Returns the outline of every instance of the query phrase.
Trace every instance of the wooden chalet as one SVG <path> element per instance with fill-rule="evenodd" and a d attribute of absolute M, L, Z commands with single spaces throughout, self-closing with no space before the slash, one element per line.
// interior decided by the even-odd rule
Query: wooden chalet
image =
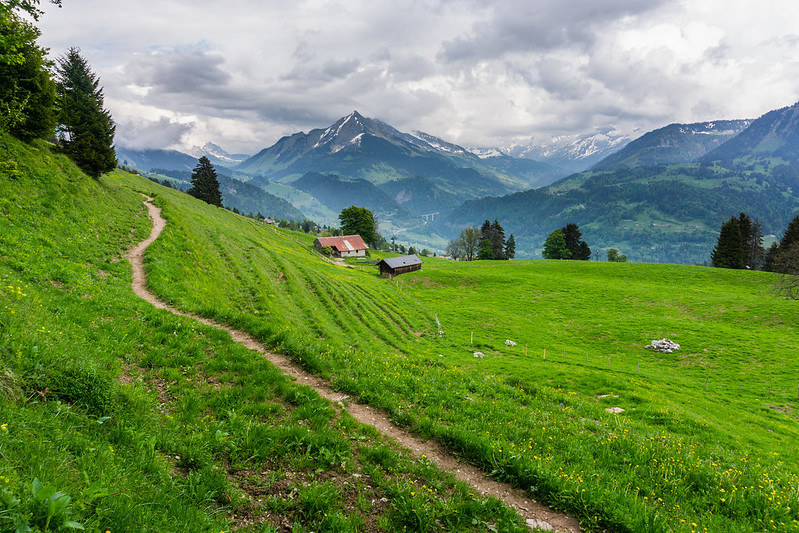
<path fill-rule="evenodd" d="M 350 236 L 328 237 L 319 237 L 314 242 L 314 246 L 320 249 L 327 246 L 333 250 L 332 255 L 338 257 L 365 257 L 368 247 L 359 235 L 348 235 Z"/>
<path fill-rule="evenodd" d="M 380 261 L 378 265 L 382 277 L 393 277 L 397 275 L 409 272 L 421 270 L 422 262 L 417 255 L 407 255 L 405 256 L 387 258 Z"/>

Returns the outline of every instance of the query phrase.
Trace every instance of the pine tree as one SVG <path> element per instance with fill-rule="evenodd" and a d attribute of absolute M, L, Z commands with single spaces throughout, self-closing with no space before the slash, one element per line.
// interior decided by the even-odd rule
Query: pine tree
<path fill-rule="evenodd" d="M 493 249 L 492 244 L 490 239 L 486 237 L 483 237 L 480 242 L 481 242 L 480 249 L 478 255 L 478 260 L 493 260 Z"/>
<path fill-rule="evenodd" d="M 799 242 L 799 215 L 796 215 L 789 223 L 781 240 L 780 239 L 779 248 L 782 250 L 787 250 L 791 244 L 795 242 Z"/>
<path fill-rule="evenodd" d="M 492 254 L 493 259 L 498 260 L 502 260 L 506 259 L 504 248 L 505 248 L 505 236 L 503 227 L 499 224 L 496 218 L 491 226 L 491 233 L 489 237 L 490 242 L 491 240 Z"/>
<path fill-rule="evenodd" d="M 577 260 L 589 260 L 591 256 L 591 251 L 587 244 L 581 240 L 582 235 L 577 224 L 573 223 L 569 223 L 561 230 L 567 247 L 570 252 L 570 258 Z"/>
<path fill-rule="evenodd" d="M 735 217 L 733 217 L 722 225 L 716 247 L 711 254 L 711 261 L 714 267 L 737 269 L 743 269 L 745 255 L 739 220 Z"/>
<path fill-rule="evenodd" d="M 510 234 L 505 244 L 505 248 L 504 253 L 506 259 L 514 259 L 515 255 L 515 240 L 513 234 Z"/>
<path fill-rule="evenodd" d="M 198 161 L 198 165 L 193 170 L 191 177 L 192 187 L 186 192 L 190 195 L 204 201 L 209 204 L 222 207 L 222 200 L 220 186 L 215 169 L 210 161 L 206 156 L 202 156 Z"/>
<path fill-rule="evenodd" d="M 99 85 L 99 81 L 77 48 L 72 48 L 57 60 L 56 75 L 58 119 L 58 138 L 63 150 L 84 172 L 95 178 L 114 169 L 117 164 L 113 143 L 115 126 L 109 112 L 103 108 L 103 92 Z"/>
<path fill-rule="evenodd" d="M 763 242 L 762 225 L 757 218 L 751 224 L 748 238 L 744 241 L 745 253 L 745 267 L 754 270 L 761 268 L 761 261 L 765 252 L 763 248 Z"/>

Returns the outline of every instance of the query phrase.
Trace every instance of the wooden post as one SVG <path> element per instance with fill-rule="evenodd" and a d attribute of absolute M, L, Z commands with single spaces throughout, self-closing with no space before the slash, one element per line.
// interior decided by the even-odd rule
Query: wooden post
<path fill-rule="evenodd" d="M 637 365 L 637 375 L 640 374 L 640 362 L 638 362 Z"/>
<path fill-rule="evenodd" d="M 524 352 L 526 357 L 527 355 L 527 344 L 525 344 L 525 350 Z"/>
<path fill-rule="evenodd" d="M 543 358 L 545 361 L 546 357 L 546 349 L 545 347 L 543 354 Z"/>
<path fill-rule="evenodd" d="M 470 341 L 470 346 L 474 345 L 473 344 L 473 331 L 471 332 Z"/>

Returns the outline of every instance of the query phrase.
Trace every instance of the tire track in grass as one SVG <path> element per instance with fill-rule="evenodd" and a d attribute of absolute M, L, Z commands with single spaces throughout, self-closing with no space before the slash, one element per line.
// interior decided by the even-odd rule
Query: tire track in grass
<path fill-rule="evenodd" d="M 436 463 L 438 467 L 453 474 L 455 478 L 472 486 L 477 492 L 497 498 L 512 508 L 527 521 L 528 525 L 546 530 L 573 532 L 581 531 L 576 519 L 553 511 L 545 506 L 528 498 L 524 491 L 489 478 L 478 468 L 459 461 L 437 442 L 422 440 L 390 422 L 388 414 L 370 406 L 345 401 L 349 397 L 332 389 L 328 382 L 295 366 L 288 357 L 270 351 L 248 334 L 208 319 L 172 308 L 147 289 L 143 258 L 145 250 L 161 234 L 167 223 L 161 215 L 161 209 L 152 204 L 152 198 L 144 196 L 148 199 L 144 203 L 154 224 L 150 236 L 128 252 L 127 257 L 132 267 L 132 287 L 135 294 L 156 307 L 228 332 L 233 340 L 259 353 L 286 374 L 294 378 L 297 382 L 312 387 L 323 397 L 345 409 L 359 422 L 372 426 L 389 438 L 408 448 L 412 453 Z"/>

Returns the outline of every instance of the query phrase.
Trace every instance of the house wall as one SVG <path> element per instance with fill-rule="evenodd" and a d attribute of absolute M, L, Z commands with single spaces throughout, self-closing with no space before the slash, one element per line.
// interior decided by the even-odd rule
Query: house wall
<path fill-rule="evenodd" d="M 365 250 L 354 250 L 352 251 L 344 251 L 339 254 L 342 257 L 363 257 L 366 255 Z"/>

